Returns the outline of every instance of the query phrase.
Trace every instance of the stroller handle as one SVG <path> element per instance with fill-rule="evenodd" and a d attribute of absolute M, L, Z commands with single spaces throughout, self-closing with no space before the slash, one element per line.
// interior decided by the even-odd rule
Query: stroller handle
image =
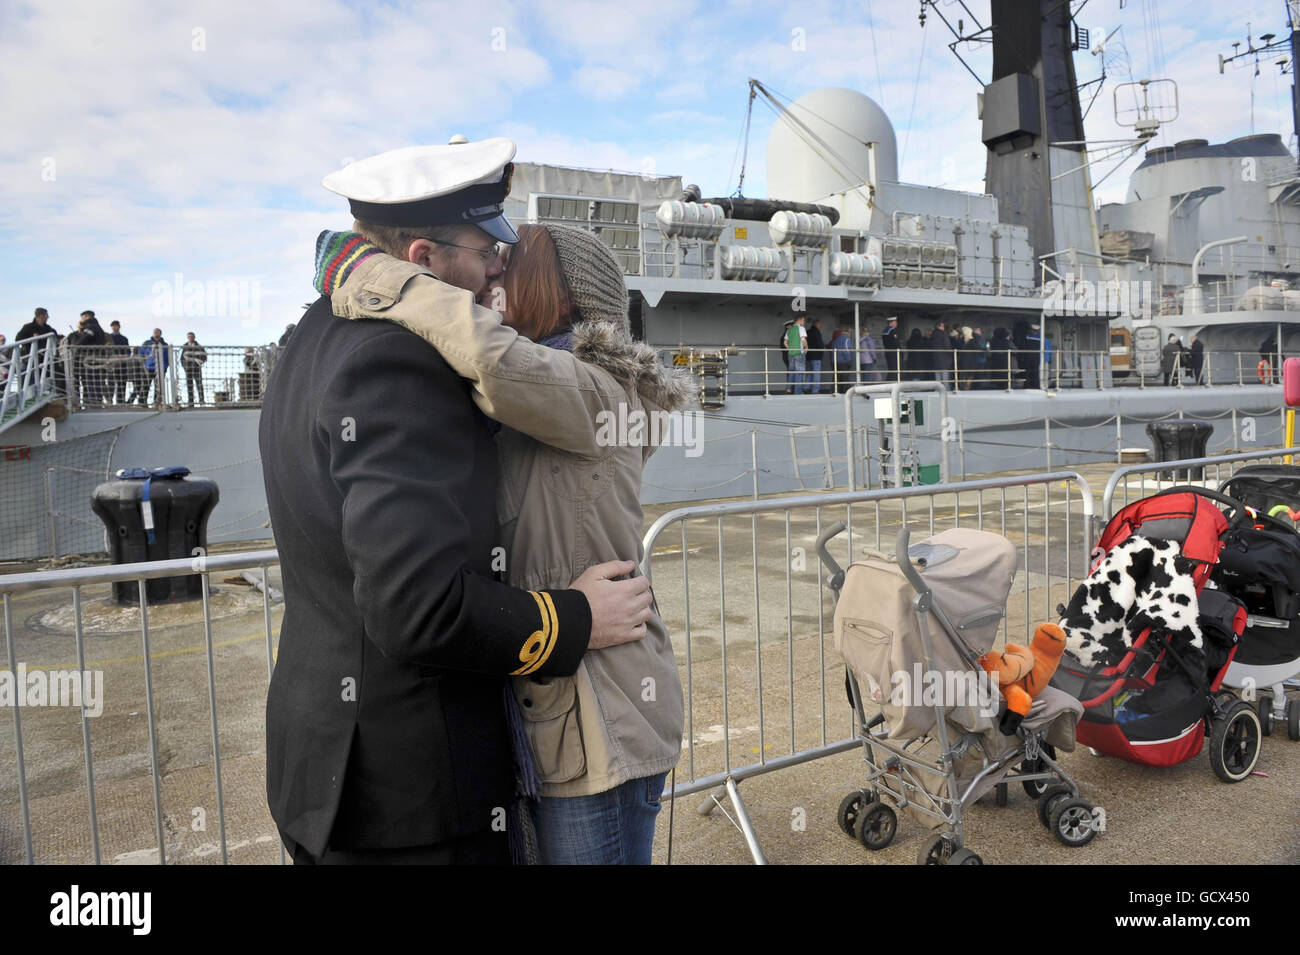
<path fill-rule="evenodd" d="M 817 538 L 815 544 L 816 552 L 823 563 L 832 574 L 831 587 L 837 590 L 842 583 L 844 572 L 827 547 L 828 542 L 846 529 L 846 524 L 841 521 L 826 528 Z"/>
<path fill-rule="evenodd" d="M 1221 492 L 1192 485 L 1182 485 L 1164 489 L 1160 494 L 1191 492 L 1230 507 L 1233 512 L 1231 520 L 1234 524 L 1256 523 L 1269 525 L 1293 533 L 1296 529 L 1277 518 L 1261 512 L 1252 514 L 1243 503 Z"/>
<path fill-rule="evenodd" d="M 928 586 L 912 562 L 909 553 L 910 530 L 905 526 L 899 530 L 896 542 L 896 557 L 900 568 L 909 583 L 918 594 L 928 593 Z"/>

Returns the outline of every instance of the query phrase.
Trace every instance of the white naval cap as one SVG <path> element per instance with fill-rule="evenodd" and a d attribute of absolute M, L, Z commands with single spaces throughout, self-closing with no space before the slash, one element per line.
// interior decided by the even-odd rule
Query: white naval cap
<path fill-rule="evenodd" d="M 516 145 L 510 139 L 498 137 L 470 143 L 458 135 L 447 145 L 405 147 L 362 159 L 324 177 L 323 187 L 349 199 L 352 213 L 358 219 L 389 226 L 419 226 L 473 224 L 502 242 L 515 243 L 519 237 L 503 213 L 503 203 L 509 191 Z"/>

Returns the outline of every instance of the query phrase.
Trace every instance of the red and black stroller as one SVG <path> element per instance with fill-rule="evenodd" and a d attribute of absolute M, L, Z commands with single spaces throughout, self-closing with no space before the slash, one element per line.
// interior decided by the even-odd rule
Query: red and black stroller
<path fill-rule="evenodd" d="M 1248 510 L 1228 497 L 1199 488 L 1181 486 L 1126 506 L 1107 525 L 1094 552 L 1091 573 L 1061 612 L 1068 647 L 1052 683 L 1079 699 L 1085 710 L 1077 728 L 1077 739 L 1097 752 L 1147 766 L 1170 767 L 1198 756 L 1209 736 L 1211 767 L 1224 782 L 1239 782 L 1252 773 L 1260 752 L 1261 724 L 1254 707 L 1220 686 L 1246 626 L 1247 610 L 1234 596 L 1206 585 L 1219 559 L 1224 534 L 1234 525 L 1253 520 Z M 1228 505 L 1231 522 L 1215 501 Z"/>

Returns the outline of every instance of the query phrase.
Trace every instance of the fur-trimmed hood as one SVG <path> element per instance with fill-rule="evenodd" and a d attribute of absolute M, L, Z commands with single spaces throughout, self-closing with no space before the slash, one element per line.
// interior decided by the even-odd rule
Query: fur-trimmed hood
<path fill-rule="evenodd" d="M 622 381 L 631 384 L 643 398 L 668 411 L 680 411 L 696 399 L 697 385 L 689 371 L 663 364 L 653 347 L 643 342 L 633 341 L 613 323 L 605 321 L 578 321 L 571 328 L 572 352 L 578 359 L 598 366 Z"/>

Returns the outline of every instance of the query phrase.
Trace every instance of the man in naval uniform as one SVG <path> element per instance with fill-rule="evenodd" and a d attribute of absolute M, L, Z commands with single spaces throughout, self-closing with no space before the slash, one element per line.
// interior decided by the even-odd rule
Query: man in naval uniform
<path fill-rule="evenodd" d="M 267 787 L 271 813 L 295 863 L 502 862 L 509 860 L 505 822 L 515 785 L 505 702 L 509 674 L 572 675 L 585 651 L 643 638 L 651 599 L 646 579 L 614 580 L 636 568 L 632 561 L 597 564 L 565 590 L 533 592 L 511 588 L 495 579 L 497 460 L 490 421 L 473 405 L 467 385 L 423 339 L 391 322 L 336 319 L 325 295 L 307 310 L 275 366 L 264 397 L 259 439 L 268 504 L 283 569 L 285 612 L 267 706 Z M 382 249 L 426 268 L 443 281 L 476 294 L 501 270 L 498 244 L 518 241 L 501 208 L 509 187 L 513 142 L 497 139 L 471 144 L 401 149 L 353 164 L 325 179 L 326 187 L 349 198 L 358 231 Z M 329 279 L 340 282 L 365 254 L 342 249 L 328 258 Z"/>

